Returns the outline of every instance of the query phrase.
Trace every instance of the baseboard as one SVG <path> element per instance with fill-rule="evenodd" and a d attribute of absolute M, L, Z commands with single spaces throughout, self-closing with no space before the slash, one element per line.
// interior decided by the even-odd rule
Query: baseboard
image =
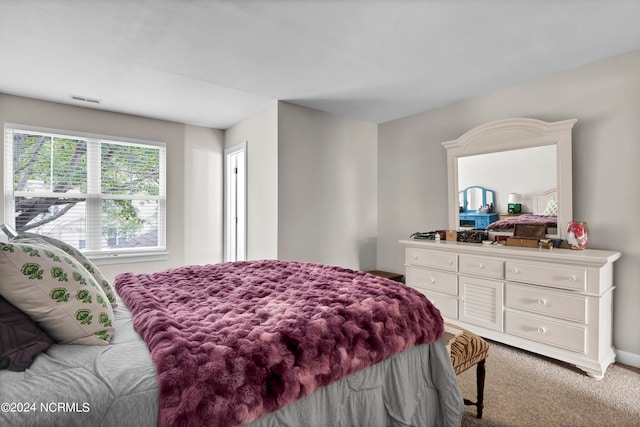
<path fill-rule="evenodd" d="M 618 350 L 616 350 L 616 362 L 627 365 L 635 367 L 640 368 L 640 355 L 634 353 Z"/>

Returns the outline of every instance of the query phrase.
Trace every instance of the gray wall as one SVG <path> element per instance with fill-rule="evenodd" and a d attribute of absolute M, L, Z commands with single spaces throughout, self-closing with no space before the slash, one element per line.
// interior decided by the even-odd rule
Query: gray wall
<path fill-rule="evenodd" d="M 474 127 L 489 121 L 511 117 L 528 117 L 548 121 L 578 118 L 573 133 L 573 210 L 575 219 L 586 220 L 590 226 L 589 247 L 621 251 L 622 257 L 615 265 L 614 324 L 614 344 L 626 359 L 640 366 L 640 335 L 637 328 L 640 323 L 640 289 L 638 285 L 640 269 L 640 232 L 636 224 L 637 214 L 640 210 L 640 199 L 637 187 L 640 177 L 640 50 L 551 76 L 476 97 L 441 108 L 380 125 L 378 131 L 378 269 L 403 272 L 403 254 L 397 239 L 406 238 L 413 232 L 447 228 L 447 188 L 446 153 L 440 142 L 455 139 Z"/>
<path fill-rule="evenodd" d="M 278 252 L 278 129 L 277 125 L 278 115 L 278 102 L 273 102 L 270 106 L 244 119 L 225 131 L 225 144 L 227 148 L 246 142 L 247 182 L 247 259 L 262 259 L 277 258 Z"/>
<path fill-rule="evenodd" d="M 247 259 L 275 258 L 323 263 L 364 270 L 374 269 L 376 265 L 377 191 L 377 125 L 350 119 L 283 102 L 274 102 L 271 106 L 252 115 L 225 131 L 225 146 L 229 147 L 247 141 L 248 230 Z"/>
<path fill-rule="evenodd" d="M 186 125 L 184 135 L 184 199 L 183 216 L 184 220 L 185 264 L 207 264 L 221 262 L 223 258 L 223 164 L 224 131 L 196 126 Z"/>
<path fill-rule="evenodd" d="M 278 150 L 278 170 L 279 174 L 278 191 L 278 258 L 283 259 L 293 259 L 331 264 L 361 270 L 375 269 L 376 260 L 377 206 L 377 125 L 367 123 L 286 103 L 280 101 L 278 120 L 279 145 Z"/>

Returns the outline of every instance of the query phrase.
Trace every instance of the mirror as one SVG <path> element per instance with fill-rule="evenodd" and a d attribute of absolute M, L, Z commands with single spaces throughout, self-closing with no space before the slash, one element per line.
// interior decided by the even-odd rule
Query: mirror
<path fill-rule="evenodd" d="M 513 194 L 512 200 L 521 204 L 521 213 L 540 213 L 535 210 L 534 201 L 531 195 L 543 193 L 548 190 L 555 190 L 557 186 L 557 178 L 556 174 L 557 166 L 556 149 L 554 145 L 541 146 L 486 154 L 458 157 L 458 191 L 475 186 L 479 186 L 493 190 L 495 194 L 494 206 L 497 213 L 508 213 L 509 196 Z M 477 209 L 478 204 L 469 203 L 468 209 Z"/>
<path fill-rule="evenodd" d="M 514 118 L 495 121 L 476 127 L 455 140 L 442 143 L 447 150 L 448 167 L 449 229 L 459 229 L 461 198 L 459 191 L 475 186 L 483 187 L 494 191 L 495 213 L 508 214 L 510 200 L 517 199 L 521 205 L 521 213 L 542 213 L 551 199 L 557 201 L 557 227 L 554 233 L 548 233 L 549 237 L 564 238 L 567 223 L 572 219 L 572 197 L 571 130 L 576 120 L 572 119 L 558 122 L 544 122 L 539 120 L 523 118 Z M 478 209 L 472 203 L 466 208 L 472 210 Z"/>

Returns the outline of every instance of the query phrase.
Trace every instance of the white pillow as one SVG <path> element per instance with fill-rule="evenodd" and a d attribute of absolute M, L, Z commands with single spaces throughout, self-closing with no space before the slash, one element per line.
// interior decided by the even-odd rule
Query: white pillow
<path fill-rule="evenodd" d="M 110 283 L 97 267 L 81 252 L 72 246 L 60 240 L 48 236 L 31 233 L 21 233 L 12 239 L 12 241 L 30 241 L 36 243 L 47 243 L 56 247 L 57 248 L 62 250 L 76 260 L 93 276 L 96 281 L 102 288 L 112 307 L 113 308 L 117 307 L 117 305 L 114 291 Z"/>
<path fill-rule="evenodd" d="M 557 215 L 558 213 L 558 207 L 557 200 L 551 198 L 548 202 L 546 207 L 542 215 Z"/>
<path fill-rule="evenodd" d="M 0 243 L 0 294 L 7 300 L 38 323 L 43 330 L 56 341 L 63 344 L 108 345 L 113 333 L 114 313 L 104 292 L 90 273 L 74 259 L 60 249 L 45 243 L 13 241 L 9 243 Z"/>

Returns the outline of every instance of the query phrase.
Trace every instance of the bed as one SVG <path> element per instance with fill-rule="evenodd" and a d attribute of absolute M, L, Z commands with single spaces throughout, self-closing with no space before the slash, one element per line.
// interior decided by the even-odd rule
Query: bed
<path fill-rule="evenodd" d="M 115 279 L 112 305 L 113 321 L 108 323 L 109 342 L 100 345 L 54 344 L 35 357 L 26 371 L 0 370 L 0 425 L 23 426 L 227 426 L 238 425 L 265 426 L 377 425 L 460 426 L 463 404 L 448 352 L 442 339 L 443 323 L 439 312 L 424 296 L 398 282 L 339 267 L 291 261 L 262 260 L 201 266 L 186 266 L 152 274 L 121 274 Z"/>
<path fill-rule="evenodd" d="M 512 233 L 515 225 L 520 223 L 531 224 L 544 224 L 547 228 L 547 233 L 554 234 L 557 229 L 557 190 L 554 188 L 541 193 L 533 193 L 525 194 L 523 198 L 525 211 L 530 209 L 531 213 L 525 213 L 496 221 L 488 225 L 487 231 L 505 234 Z"/>

